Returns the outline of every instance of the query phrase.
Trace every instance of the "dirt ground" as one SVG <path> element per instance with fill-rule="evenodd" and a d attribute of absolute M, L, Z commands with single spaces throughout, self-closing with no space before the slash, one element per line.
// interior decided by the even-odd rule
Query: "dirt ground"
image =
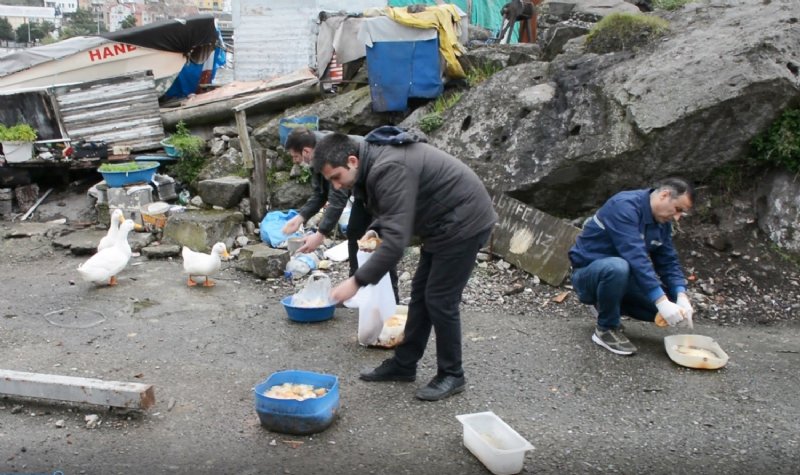
<path fill-rule="evenodd" d="M 53 247 L 48 235 L 0 240 L 0 344 L 3 369 L 154 384 L 157 404 L 145 413 L 111 411 L 103 407 L 0 398 L 0 473 L 128 474 L 133 473 L 396 473 L 481 474 L 487 470 L 463 445 L 457 414 L 493 411 L 536 447 L 525 455 L 524 473 L 795 473 L 800 459 L 800 398 L 796 396 L 800 343 L 797 267 L 747 231 L 725 252 L 711 248 L 689 228 L 676 239 L 688 271 L 696 276 L 690 290 L 700 303 L 694 332 L 715 338 L 731 358 L 726 367 L 716 371 L 693 370 L 674 365 L 665 354 L 663 336 L 679 332 L 633 321 L 626 322 L 627 332 L 640 351 L 633 357 L 617 357 L 591 343 L 592 322 L 588 311 L 569 294 L 560 304 L 551 300 L 570 287 L 550 287 L 494 259 L 477 268 L 466 293 L 463 309 L 464 356 L 468 391 L 436 404 L 414 400 L 413 392 L 435 374 L 434 346 L 431 342 L 414 383 L 366 383 L 357 378 L 359 370 L 377 365 L 390 351 L 360 347 L 356 341 L 357 311 L 339 308 L 331 321 L 307 325 L 290 322 L 278 300 L 295 289 L 285 280 L 259 280 L 226 262 L 214 288 L 187 288 L 179 260 L 132 259 L 116 287 L 95 287 L 80 280 L 75 269 L 85 259 Z M 253 387 L 272 373 L 284 369 L 300 369 L 336 375 L 341 385 L 341 408 L 331 428 L 311 436 L 291 436 L 262 429 L 253 407 Z M 73 205 L 55 198 L 36 220 L 61 216 L 78 221 Z M 83 419 L 98 414 L 101 424 L 90 430 Z M 331 272 L 333 281 L 344 277 L 343 265 Z M 415 255 L 409 252 L 403 267 L 411 269 Z M 0 223 L 0 234 L 6 234 L 12 223 Z"/>

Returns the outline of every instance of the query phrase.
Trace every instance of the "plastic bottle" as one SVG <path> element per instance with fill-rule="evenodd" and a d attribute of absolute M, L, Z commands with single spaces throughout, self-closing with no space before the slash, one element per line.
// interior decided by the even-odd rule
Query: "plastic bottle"
<path fill-rule="evenodd" d="M 297 254 L 292 257 L 287 264 L 284 273 L 285 277 L 294 279 L 302 277 L 306 275 L 311 271 L 317 268 L 319 260 L 315 253 L 309 253 L 307 254 Z"/>

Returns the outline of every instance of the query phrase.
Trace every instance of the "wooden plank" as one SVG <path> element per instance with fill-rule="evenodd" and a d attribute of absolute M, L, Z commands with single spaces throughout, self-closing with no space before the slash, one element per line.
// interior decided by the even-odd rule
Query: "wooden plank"
<path fill-rule="evenodd" d="M 253 99 L 238 105 L 233 108 L 234 112 L 238 112 L 243 111 L 249 108 L 274 99 L 274 98 L 289 94 L 297 90 L 303 90 L 318 84 L 318 79 L 313 78 L 283 89 L 268 92 Z"/>
<path fill-rule="evenodd" d="M 154 387 L 149 384 L 108 381 L 86 378 L 14 371 L 0 369 L 0 394 L 12 396 L 37 398 L 124 408 L 145 410 L 155 404 Z"/>
<path fill-rule="evenodd" d="M 25 221 L 33 212 L 47 197 L 52 191 L 53 189 L 51 188 L 46 191 L 44 195 L 37 200 L 35 204 L 28 209 L 21 219 L 21 221 Z"/>
<path fill-rule="evenodd" d="M 530 273 L 537 275 L 548 284 L 556 286 L 560 285 L 569 272 L 570 264 L 567 253 L 581 230 L 561 220 L 498 192 L 491 191 L 494 206 L 500 218 L 492 236 L 493 252 L 501 256 L 508 262 Z"/>

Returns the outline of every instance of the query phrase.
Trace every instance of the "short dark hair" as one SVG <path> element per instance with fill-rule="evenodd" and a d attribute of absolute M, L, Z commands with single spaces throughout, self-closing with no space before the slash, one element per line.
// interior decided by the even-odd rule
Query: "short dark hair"
<path fill-rule="evenodd" d="M 315 149 L 312 161 L 312 166 L 318 174 L 326 164 L 334 168 L 343 166 L 348 169 L 347 158 L 352 155 L 358 157 L 359 147 L 358 143 L 345 134 L 339 133 L 332 133 L 321 138 Z"/>
<path fill-rule="evenodd" d="M 301 152 L 305 147 L 309 147 L 313 150 L 315 148 L 317 140 L 314 131 L 302 125 L 292 129 L 288 136 L 284 146 L 285 150 L 290 151 Z"/>
<path fill-rule="evenodd" d="M 669 177 L 658 181 L 655 185 L 656 190 L 670 190 L 670 197 L 674 199 L 682 195 L 686 194 L 693 205 L 695 201 L 695 188 L 689 181 L 679 177 Z"/>

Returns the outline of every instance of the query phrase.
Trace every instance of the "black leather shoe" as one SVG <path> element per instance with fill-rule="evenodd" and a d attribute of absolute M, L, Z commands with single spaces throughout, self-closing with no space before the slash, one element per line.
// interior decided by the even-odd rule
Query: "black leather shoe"
<path fill-rule="evenodd" d="M 413 382 L 416 378 L 415 371 L 411 371 L 401 368 L 391 358 L 384 360 L 376 369 L 369 371 L 364 371 L 360 373 L 360 379 L 371 382 L 386 381 Z"/>
<path fill-rule="evenodd" d="M 427 401 L 437 401 L 462 392 L 466 389 L 466 381 L 464 377 L 457 377 L 450 375 L 444 376 L 437 376 L 430 381 L 426 386 L 417 390 L 415 395 L 419 399 Z"/>

